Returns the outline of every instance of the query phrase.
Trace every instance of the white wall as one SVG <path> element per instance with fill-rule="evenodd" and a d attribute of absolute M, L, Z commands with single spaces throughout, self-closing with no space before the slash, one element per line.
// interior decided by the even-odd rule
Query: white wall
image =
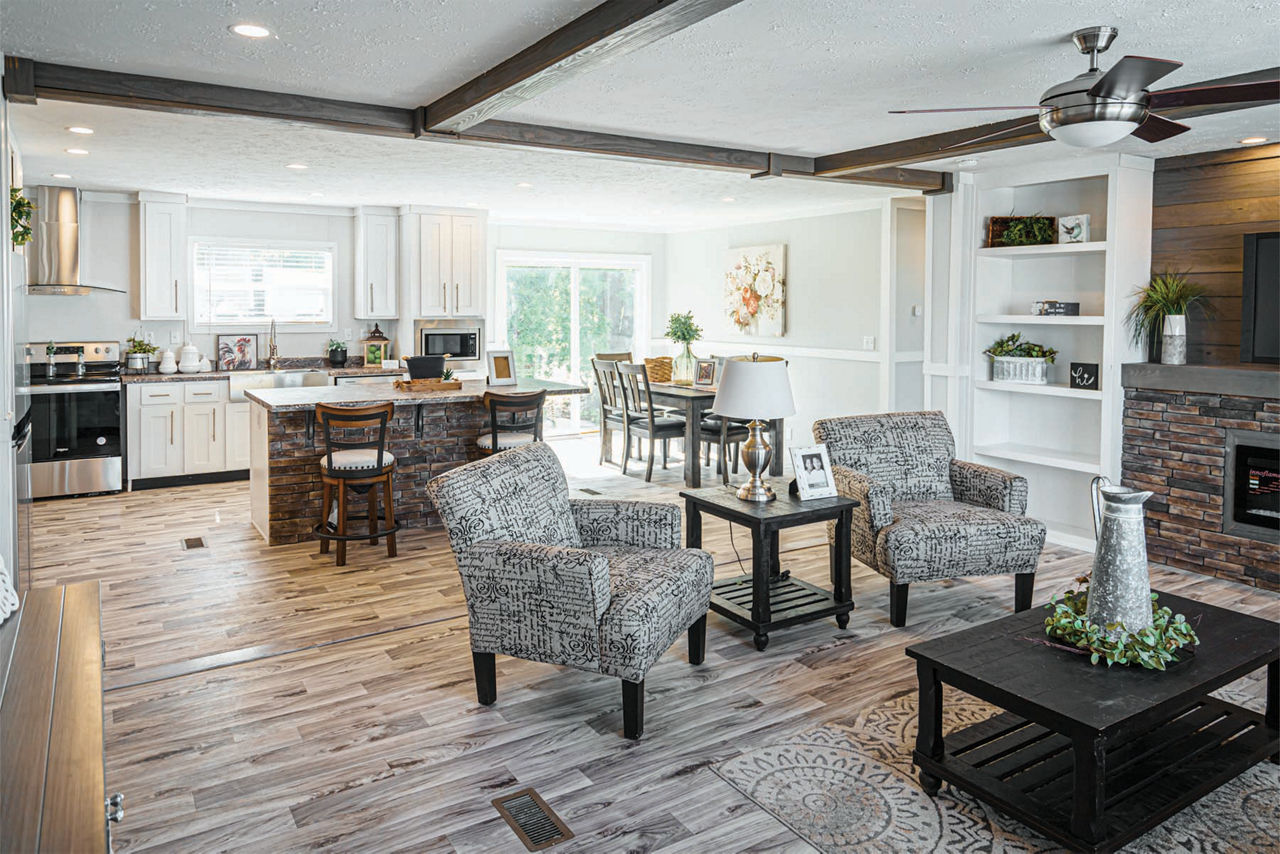
<path fill-rule="evenodd" d="M 692 348 L 698 356 L 743 354 L 758 351 L 787 357 L 798 413 L 788 424 L 791 441 L 809 443 L 812 421 L 823 417 L 871 412 L 879 408 L 881 353 L 862 350 L 863 336 L 873 336 L 881 348 L 882 250 L 887 204 L 877 203 L 868 210 L 667 235 L 665 289 L 654 289 L 652 313 L 653 351 L 674 354 L 675 346 L 661 339 L 669 313 L 691 311 L 704 330 L 704 339 Z M 782 338 L 749 338 L 738 333 L 729 320 L 724 305 L 723 280 L 732 248 L 776 243 L 787 244 L 787 332 Z"/>
<path fill-rule="evenodd" d="M 124 340 L 140 330 L 154 333 L 157 345 L 176 348 L 188 337 L 206 356 L 213 353 L 217 331 L 187 333 L 182 321 L 139 321 L 139 206 L 125 194 L 87 194 L 81 213 L 90 226 L 85 235 L 83 280 L 88 284 L 105 283 L 127 288 L 127 293 L 100 291 L 84 296 L 29 295 L 28 300 L 28 333 L 31 341 Z M 335 243 L 334 324 L 322 327 L 281 327 L 278 335 L 280 356 L 324 356 L 331 337 L 359 340 L 373 324 L 353 319 L 354 219 L 349 209 L 335 207 L 332 213 L 312 208 L 289 210 L 248 205 L 236 208 L 206 207 L 197 201 L 187 207 L 187 229 L 189 238 L 276 239 Z M 225 332 L 254 331 L 260 334 L 259 355 L 265 359 L 267 325 L 255 329 L 229 328 Z"/>

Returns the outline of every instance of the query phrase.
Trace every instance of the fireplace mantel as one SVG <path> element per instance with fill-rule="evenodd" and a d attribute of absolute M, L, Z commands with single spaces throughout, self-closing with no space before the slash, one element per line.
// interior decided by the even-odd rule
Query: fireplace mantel
<path fill-rule="evenodd" d="M 1216 394 L 1280 400 L 1280 365 L 1167 365 L 1155 363 L 1127 363 L 1122 365 L 1122 386 L 1126 388 L 1138 388 L 1162 391 Z"/>

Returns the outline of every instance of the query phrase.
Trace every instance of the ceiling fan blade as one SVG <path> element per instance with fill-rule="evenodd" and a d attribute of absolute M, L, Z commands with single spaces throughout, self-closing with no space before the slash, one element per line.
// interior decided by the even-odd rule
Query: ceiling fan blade
<path fill-rule="evenodd" d="M 1130 134 L 1149 143 L 1159 142 L 1190 130 L 1190 126 L 1153 114 L 1149 114 L 1145 122 Z"/>
<path fill-rule="evenodd" d="M 1020 105 L 1014 106 L 973 107 L 901 110 L 892 110 L 888 112 L 891 114 L 908 114 L 931 113 L 964 112 L 991 111 L 1010 110 L 1030 110 L 1039 109 L 1039 105 Z"/>
<path fill-rule="evenodd" d="M 1028 127 L 1039 125 L 1039 116 L 1028 117 L 1026 122 L 1009 127 L 1005 127 L 997 131 L 949 145 L 938 150 L 945 151 L 957 148 L 963 148 L 981 142 L 998 138 L 1007 134 L 1015 133 Z"/>
<path fill-rule="evenodd" d="M 1151 94 L 1150 109 L 1165 109 L 1176 107 L 1271 101 L 1280 100 L 1280 80 L 1268 80 L 1256 82 L 1162 90 Z"/>
<path fill-rule="evenodd" d="M 1135 96 L 1148 89 L 1152 84 L 1181 66 L 1181 62 L 1136 56 L 1125 56 L 1103 75 L 1088 91 L 1088 95 L 1110 98 L 1123 98 Z"/>

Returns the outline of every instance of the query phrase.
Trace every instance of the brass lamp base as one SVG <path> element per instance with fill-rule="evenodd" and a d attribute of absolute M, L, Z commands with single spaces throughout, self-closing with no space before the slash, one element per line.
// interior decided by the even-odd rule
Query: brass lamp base
<path fill-rule="evenodd" d="M 776 500 L 775 493 L 762 477 L 772 458 L 772 450 L 763 433 L 766 424 L 759 420 L 753 420 L 748 424 L 749 436 L 741 448 L 741 460 L 749 475 L 748 480 L 737 491 L 737 497 L 745 501 L 764 502 Z"/>

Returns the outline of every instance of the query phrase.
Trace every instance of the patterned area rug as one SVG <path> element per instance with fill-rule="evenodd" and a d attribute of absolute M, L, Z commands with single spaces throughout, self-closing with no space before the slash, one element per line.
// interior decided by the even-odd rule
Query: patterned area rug
<path fill-rule="evenodd" d="M 822 852 L 968 852 L 994 854 L 1062 851 L 1061 847 L 946 783 L 936 797 L 928 797 L 919 787 L 909 754 L 916 736 L 916 699 L 912 694 L 768 747 L 760 748 L 717 765 L 714 772 Z M 1280 851 L 1280 767 L 1264 762 L 1213 792 L 1121 850 L 1129 853 Z M 987 704 L 948 688 L 943 731 L 948 732 L 986 719 L 997 711 Z M 1258 697 L 1231 688 L 1218 695 L 1251 708 L 1262 709 Z"/>

